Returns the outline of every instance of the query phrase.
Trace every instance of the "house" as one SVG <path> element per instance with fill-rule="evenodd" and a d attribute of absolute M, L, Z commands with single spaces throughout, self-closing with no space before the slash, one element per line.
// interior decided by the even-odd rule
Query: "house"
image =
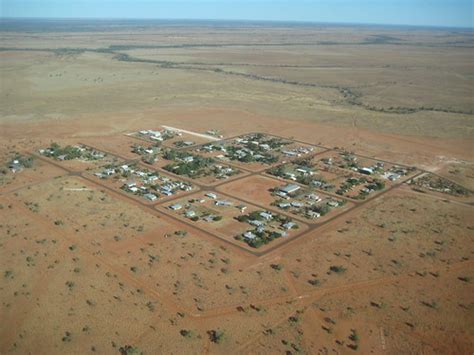
<path fill-rule="evenodd" d="M 391 181 L 395 181 L 399 179 L 402 175 L 398 173 L 391 172 L 387 172 L 384 176 L 385 178 L 390 180 Z"/>
<path fill-rule="evenodd" d="M 148 130 L 148 134 L 151 136 L 159 137 L 161 136 L 161 132 L 160 131 Z"/>
<path fill-rule="evenodd" d="M 236 151 L 235 152 L 235 153 L 238 157 L 239 158 L 241 159 L 247 156 L 247 153 L 242 150 L 238 150 Z"/>
<path fill-rule="evenodd" d="M 248 221 L 248 223 L 257 227 L 265 225 L 264 224 L 264 223 L 258 220 L 252 220 Z"/>
<path fill-rule="evenodd" d="M 368 175 L 372 175 L 374 172 L 372 168 L 362 167 L 364 168 L 359 168 L 358 171 L 363 174 Z"/>
<path fill-rule="evenodd" d="M 304 175 L 305 176 L 309 175 L 313 175 L 314 173 L 314 172 L 311 168 L 307 167 L 301 167 L 297 169 L 296 170 L 296 171 Z"/>
<path fill-rule="evenodd" d="M 194 188 L 190 185 L 186 184 L 181 184 L 180 187 L 182 190 L 186 191 L 190 191 Z"/>
<path fill-rule="evenodd" d="M 186 163 L 189 163 L 194 161 L 194 157 L 192 156 L 187 156 L 183 158 L 182 161 Z"/>
<path fill-rule="evenodd" d="M 299 156 L 299 154 L 297 152 L 293 151 L 286 150 L 281 152 L 287 156 L 292 157 Z"/>
<path fill-rule="evenodd" d="M 286 223 L 285 223 L 281 226 L 284 228 L 288 230 L 292 229 L 297 226 L 296 223 L 292 222 L 288 222 Z"/>
<path fill-rule="evenodd" d="M 23 170 L 23 166 L 21 164 L 18 160 L 14 160 L 9 166 L 9 167 L 13 173 L 19 172 L 19 171 Z"/>
<path fill-rule="evenodd" d="M 208 216 L 207 216 L 203 218 L 205 220 L 203 221 L 210 222 L 214 222 L 216 217 L 215 215 L 210 215 Z"/>
<path fill-rule="evenodd" d="M 338 207 L 339 205 L 340 204 L 336 201 L 332 200 L 330 201 L 328 201 L 327 204 L 328 206 L 333 207 Z"/>
<path fill-rule="evenodd" d="M 243 237 L 248 240 L 252 240 L 256 238 L 257 236 L 253 233 L 249 231 L 248 231 L 243 234 Z"/>
<path fill-rule="evenodd" d="M 297 180 L 295 179 L 297 179 L 295 174 L 293 173 L 287 172 L 286 174 L 285 172 L 285 177 L 288 179 L 295 181 Z"/>
<path fill-rule="evenodd" d="M 319 195 L 313 194 L 308 194 L 306 197 L 310 200 L 312 200 L 318 202 L 322 200 L 321 197 L 317 196 Z"/>
<path fill-rule="evenodd" d="M 151 193 L 146 193 L 148 194 L 143 195 L 144 198 L 148 200 L 153 201 L 157 200 L 157 196 Z"/>
<path fill-rule="evenodd" d="M 196 216 L 196 212 L 192 210 L 188 210 L 190 211 L 186 211 L 185 215 L 187 216 L 185 217 L 191 218 Z"/>
<path fill-rule="evenodd" d="M 280 190 L 280 191 L 287 194 L 291 194 L 301 189 L 302 188 L 298 185 L 294 184 L 289 184 L 284 186 L 278 189 Z"/>
<path fill-rule="evenodd" d="M 271 213 L 267 212 L 261 212 L 260 215 L 263 219 L 268 220 L 266 221 L 273 219 L 273 215 Z"/>
<path fill-rule="evenodd" d="M 270 146 L 267 144 L 261 144 L 260 147 L 265 150 L 270 150 Z"/>
<path fill-rule="evenodd" d="M 173 204 L 175 205 L 170 205 L 172 206 L 168 207 L 174 211 L 176 211 L 182 209 L 182 205 L 180 204 Z"/>
<path fill-rule="evenodd" d="M 208 193 L 204 196 L 206 196 L 212 199 L 217 199 L 217 195 L 214 193 Z"/>
<path fill-rule="evenodd" d="M 289 198 L 286 193 L 282 192 L 283 191 L 279 191 L 275 193 L 277 194 L 276 195 L 282 198 L 287 199 Z"/>
<path fill-rule="evenodd" d="M 300 208 L 303 207 L 303 203 L 302 203 L 298 201 L 293 201 L 292 203 L 291 201 L 291 206 L 296 208 Z"/>
<path fill-rule="evenodd" d="M 135 187 L 136 187 L 136 182 L 132 181 L 129 181 L 125 183 L 126 187 L 130 189 L 130 188 Z"/>
<path fill-rule="evenodd" d="M 218 201 L 215 201 L 215 205 L 218 206 L 231 206 L 232 204 L 232 202 L 227 200 L 222 200 Z"/>
<path fill-rule="evenodd" d="M 283 203 L 279 203 L 278 207 L 282 209 L 285 209 L 290 207 L 291 205 L 290 203 L 286 202 L 281 202 Z"/>
<path fill-rule="evenodd" d="M 127 165 L 123 165 L 122 164 L 121 169 L 126 172 L 130 170 L 129 166 Z"/>
<path fill-rule="evenodd" d="M 195 144 L 193 141 L 184 141 L 182 144 L 185 146 L 191 146 Z"/>
<path fill-rule="evenodd" d="M 308 217 L 313 219 L 318 218 L 321 216 L 320 213 L 313 211 L 308 211 L 307 214 Z"/>
<path fill-rule="evenodd" d="M 156 181 L 157 179 L 158 181 L 158 177 L 156 175 L 152 175 L 150 176 L 149 176 L 147 180 L 151 183 Z"/>

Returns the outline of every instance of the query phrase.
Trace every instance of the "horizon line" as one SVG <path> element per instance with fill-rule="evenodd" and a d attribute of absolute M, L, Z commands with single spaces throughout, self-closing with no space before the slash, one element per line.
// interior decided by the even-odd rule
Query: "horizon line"
<path fill-rule="evenodd" d="M 180 21 L 223 22 L 238 22 L 275 23 L 323 25 L 361 26 L 394 27 L 404 27 L 432 29 L 458 29 L 474 31 L 474 27 L 457 26 L 451 25 L 430 25 L 390 23 L 380 23 L 350 22 L 321 21 L 301 20 L 285 20 L 277 19 L 273 20 L 269 19 L 230 19 L 208 18 L 149 18 L 145 17 L 141 18 L 123 17 L 39 17 L 33 16 L 27 17 L 5 16 L 0 16 L 0 23 L 5 20 L 84 20 L 107 21 Z"/>

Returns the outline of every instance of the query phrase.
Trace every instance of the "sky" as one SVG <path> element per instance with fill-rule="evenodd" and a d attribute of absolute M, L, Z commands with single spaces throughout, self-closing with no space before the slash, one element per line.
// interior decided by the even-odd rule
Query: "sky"
<path fill-rule="evenodd" d="M 189 19 L 250 20 L 293 21 L 336 23 L 384 24 L 413 25 L 418 26 L 473 27 L 473 0 L 0 0 L 0 17 L 79 18 L 108 18 Z"/>

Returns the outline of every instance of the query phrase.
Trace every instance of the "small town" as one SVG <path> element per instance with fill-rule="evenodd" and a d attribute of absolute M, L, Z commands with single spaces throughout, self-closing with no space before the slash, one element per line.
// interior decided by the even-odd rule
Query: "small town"
<path fill-rule="evenodd" d="M 136 164 L 125 164 L 121 165 L 108 165 L 93 175 L 101 179 L 111 179 L 120 181 L 120 188 L 126 192 L 143 198 L 149 201 L 153 202 L 162 197 L 169 197 L 177 194 L 182 191 L 188 192 L 193 190 L 193 185 L 188 182 L 176 180 L 156 171 L 151 171 Z"/>

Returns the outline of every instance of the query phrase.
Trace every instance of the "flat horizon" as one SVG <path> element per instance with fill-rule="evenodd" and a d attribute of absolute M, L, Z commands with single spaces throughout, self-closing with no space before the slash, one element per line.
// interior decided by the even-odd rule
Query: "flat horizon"
<path fill-rule="evenodd" d="M 413 24 L 391 23 L 361 22 L 343 22 L 321 21 L 297 20 L 282 20 L 260 19 L 241 19 L 237 18 L 233 19 L 203 18 L 143 18 L 105 17 L 25 17 L 3 16 L 0 19 L 0 26 L 4 20 L 29 21 L 89 21 L 93 22 L 100 21 L 113 21 L 132 22 L 136 21 L 151 22 L 200 22 L 229 23 L 278 24 L 318 25 L 335 26 L 351 26 L 372 27 L 407 28 L 414 29 L 418 28 L 423 29 L 452 29 L 474 31 L 474 27 L 439 25 L 425 25 Z"/>

